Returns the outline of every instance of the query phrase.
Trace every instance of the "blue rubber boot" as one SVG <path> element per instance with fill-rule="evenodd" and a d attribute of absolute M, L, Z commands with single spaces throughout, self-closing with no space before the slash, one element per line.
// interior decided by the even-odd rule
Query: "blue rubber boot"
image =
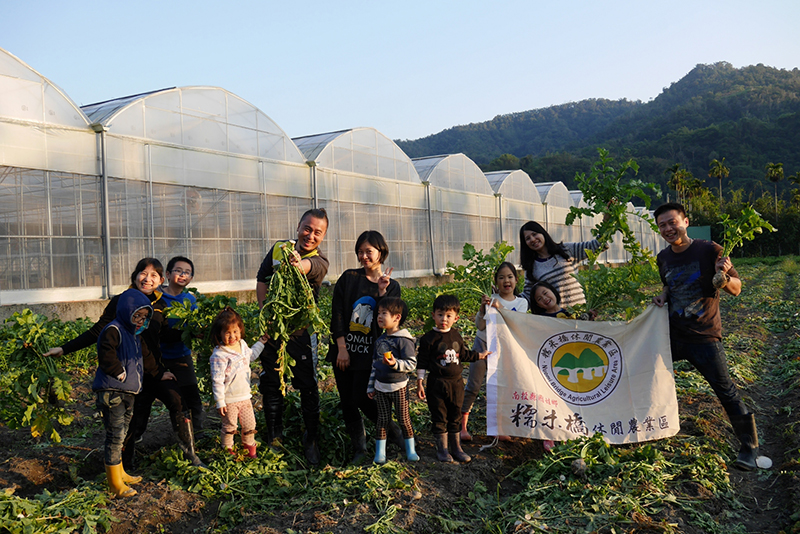
<path fill-rule="evenodd" d="M 382 440 L 376 440 L 376 451 L 375 456 L 373 460 L 375 464 L 385 464 L 387 460 L 386 457 L 386 442 L 387 444 L 386 438 Z"/>
<path fill-rule="evenodd" d="M 406 456 L 409 461 L 413 461 L 415 462 L 421 460 L 415 451 L 415 441 L 414 437 L 410 437 L 405 439 L 404 441 Z"/>

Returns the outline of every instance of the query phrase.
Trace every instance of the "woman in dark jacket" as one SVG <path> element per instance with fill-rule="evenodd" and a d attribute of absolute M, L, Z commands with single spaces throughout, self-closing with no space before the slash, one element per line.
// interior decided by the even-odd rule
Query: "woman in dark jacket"
<path fill-rule="evenodd" d="M 397 281 L 390 279 L 392 268 L 384 272 L 382 266 L 389 252 L 385 239 L 378 231 L 370 230 L 362 233 L 356 241 L 355 250 L 361 268 L 344 270 L 335 285 L 332 302 L 331 341 L 327 359 L 332 363 L 345 424 L 354 450 L 353 463 L 360 463 L 366 456 L 366 437 L 361 412 L 373 422 L 377 421 L 377 405 L 366 395 L 372 366 L 372 359 L 375 341 L 380 333 L 377 324 L 377 304 L 384 297 L 400 297 L 400 287 Z M 394 441 L 402 439 L 395 424 L 392 437 Z"/>

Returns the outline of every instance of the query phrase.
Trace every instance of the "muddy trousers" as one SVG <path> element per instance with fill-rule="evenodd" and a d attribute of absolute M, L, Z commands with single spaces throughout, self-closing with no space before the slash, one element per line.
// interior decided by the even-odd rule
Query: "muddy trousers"
<path fill-rule="evenodd" d="M 120 464 L 123 445 L 133 412 L 134 394 L 110 390 L 101 390 L 96 392 L 96 406 L 101 415 L 105 429 L 104 462 L 107 466 Z"/>

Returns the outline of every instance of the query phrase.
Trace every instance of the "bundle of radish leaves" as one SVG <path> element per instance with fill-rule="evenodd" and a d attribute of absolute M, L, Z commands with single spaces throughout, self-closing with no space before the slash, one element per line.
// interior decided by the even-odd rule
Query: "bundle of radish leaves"
<path fill-rule="evenodd" d="M 329 330 L 321 315 L 306 277 L 299 268 L 290 264 L 289 260 L 293 253 L 292 242 L 278 244 L 281 261 L 270 278 L 266 300 L 259 314 L 259 329 L 279 345 L 276 371 L 280 372 L 281 390 L 285 395 L 286 383 L 293 375 L 292 366 L 295 362 L 286 349 L 286 344 L 293 333 L 305 329 L 318 336 L 327 335 Z"/>
<path fill-rule="evenodd" d="M 735 218 L 731 218 L 728 214 L 723 214 L 720 219 L 719 223 L 723 228 L 723 250 L 720 257 L 729 257 L 735 248 L 742 245 L 745 240 L 751 241 L 765 229 L 770 232 L 778 231 L 769 222 L 762 218 L 760 214 L 751 206 L 746 206 L 739 217 Z M 718 271 L 712 280 L 714 287 L 720 289 L 726 285 L 726 277 L 724 272 Z"/>

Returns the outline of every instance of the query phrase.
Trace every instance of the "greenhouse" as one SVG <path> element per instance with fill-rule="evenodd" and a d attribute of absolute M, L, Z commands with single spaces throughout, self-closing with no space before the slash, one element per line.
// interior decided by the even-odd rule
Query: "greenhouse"
<path fill-rule="evenodd" d="M 422 184 L 412 161 L 394 142 L 373 128 L 353 129 L 292 139 L 310 164 L 318 206 L 328 210 L 330 222 L 328 233 L 322 247 L 330 260 L 329 274 L 335 277 L 345 269 L 358 267 L 355 251 L 355 243 L 359 234 L 365 230 L 372 229 L 380 231 L 386 239 L 390 249 L 387 265 L 395 269 L 395 278 L 431 275 L 431 246 L 427 210 L 428 204 L 426 187 Z"/>
<path fill-rule="evenodd" d="M 273 241 L 293 236 L 301 214 L 311 207 L 327 208 L 331 226 L 321 248 L 331 261 L 328 277 L 333 282 L 344 269 L 357 266 L 354 248 L 356 237 L 367 228 L 381 231 L 387 239 L 391 252 L 386 266 L 395 267 L 394 277 L 405 278 L 443 274 L 448 262 L 460 263 L 465 242 L 487 250 L 500 238 L 518 247 L 518 227 L 527 220 L 541 221 L 557 241 L 589 239 L 587 221 L 569 227 L 563 223 L 574 198 L 562 183 L 535 184 L 520 170 L 485 174 L 463 153 L 411 160 L 392 140 L 371 127 L 291 138 L 259 108 L 219 87 L 168 88 L 79 107 L 60 88 L 12 54 L 0 49 L 0 225 L 0 243 L 5 259 L 0 277 L 0 304 L 30 304 L 106 298 L 128 286 L 130 272 L 140 257 L 155 256 L 164 261 L 178 253 L 194 259 L 197 275 L 193 285 L 203 292 L 253 290 L 259 265 Z M 660 249 L 660 237 L 635 220 L 645 246 Z M 609 250 L 607 261 L 623 261 L 624 254 Z"/>
<path fill-rule="evenodd" d="M 520 169 L 512 171 L 498 171 L 486 173 L 485 175 L 499 203 L 500 239 L 518 246 L 520 227 L 529 220 L 540 221 L 544 219 L 543 207 L 539 193 L 529 175 Z"/>
<path fill-rule="evenodd" d="M 462 154 L 416 158 L 413 161 L 422 182 L 429 184 L 431 239 L 434 244 L 434 259 L 432 267 L 435 273 L 443 273 L 448 260 L 459 264 L 464 243 L 469 242 L 479 249 L 489 250 L 500 237 L 500 229 L 498 207 L 494 192 L 482 171 L 474 162 Z"/>

